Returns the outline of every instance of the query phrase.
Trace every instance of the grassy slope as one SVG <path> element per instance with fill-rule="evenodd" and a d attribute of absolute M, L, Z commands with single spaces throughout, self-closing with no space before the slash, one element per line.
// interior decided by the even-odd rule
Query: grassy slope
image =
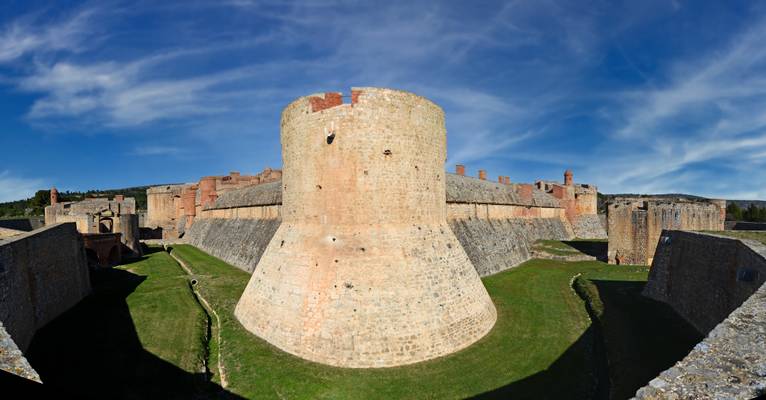
<path fill-rule="evenodd" d="M 588 334 L 590 324 L 582 302 L 570 288 L 569 282 L 576 273 L 604 279 L 646 280 L 646 267 L 616 267 L 597 262 L 564 263 L 545 260 L 534 260 L 512 270 L 486 278 L 484 282 L 499 311 L 498 323 L 489 335 L 468 349 L 447 357 L 406 367 L 371 370 L 353 370 L 328 367 L 305 361 L 282 352 L 244 330 L 233 316 L 233 309 L 250 276 L 190 246 L 177 246 L 173 252 L 184 260 L 200 279 L 199 290 L 218 312 L 223 321 L 223 358 L 231 391 L 252 398 L 464 398 L 484 393 L 488 396 L 523 398 L 589 398 L 594 390 L 591 375 L 594 361 L 590 355 L 593 337 Z"/>
<path fill-rule="evenodd" d="M 94 293 L 76 306 L 38 332 L 29 350 L 29 358 L 45 383 L 81 398 L 186 398 L 199 391 L 204 382 L 202 375 L 204 353 L 205 315 L 191 294 L 186 277 L 175 261 L 165 252 L 156 251 L 148 254 L 140 260 L 121 267 L 92 273 Z"/>

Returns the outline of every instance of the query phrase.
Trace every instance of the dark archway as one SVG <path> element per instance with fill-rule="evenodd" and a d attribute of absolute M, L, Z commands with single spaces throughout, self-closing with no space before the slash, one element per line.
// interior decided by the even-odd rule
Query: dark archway
<path fill-rule="evenodd" d="M 113 231 L 113 222 L 112 218 L 105 217 L 99 219 L 99 233 L 112 233 Z"/>

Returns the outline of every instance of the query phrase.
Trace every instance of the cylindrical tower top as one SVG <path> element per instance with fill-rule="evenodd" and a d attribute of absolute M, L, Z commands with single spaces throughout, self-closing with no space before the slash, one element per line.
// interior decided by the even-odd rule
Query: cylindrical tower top
<path fill-rule="evenodd" d="M 53 186 L 50 192 L 50 201 L 51 205 L 54 205 L 58 203 L 59 195 L 59 194 L 58 190 L 54 187 Z"/>
<path fill-rule="evenodd" d="M 216 193 L 216 181 L 218 179 L 214 176 L 208 176 L 200 179 L 199 184 L 200 196 L 201 200 L 200 200 L 202 207 L 214 202 L 213 198 Z"/>
<path fill-rule="evenodd" d="M 564 174 L 564 182 L 566 186 L 572 186 L 573 184 L 573 172 L 570 170 L 572 169 L 567 169 Z"/>
<path fill-rule="evenodd" d="M 189 216 L 196 216 L 196 194 L 197 186 L 191 186 L 186 188 L 182 195 L 182 199 L 184 211 L 184 215 Z"/>
<path fill-rule="evenodd" d="M 283 168 L 283 222 L 334 224 L 393 224 L 444 221 L 446 216 L 444 166 L 446 155 L 446 133 L 443 111 L 439 106 L 420 96 L 404 91 L 375 88 L 354 88 L 356 102 L 352 104 L 337 104 L 335 95 L 330 103 L 325 102 L 322 94 L 298 98 L 282 112 L 281 133 Z"/>

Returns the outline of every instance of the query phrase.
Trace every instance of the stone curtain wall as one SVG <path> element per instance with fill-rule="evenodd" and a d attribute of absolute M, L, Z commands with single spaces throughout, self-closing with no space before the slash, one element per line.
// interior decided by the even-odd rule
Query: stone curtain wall
<path fill-rule="evenodd" d="M 607 239 L 608 237 L 606 232 L 601 222 L 600 216 L 596 214 L 584 214 L 576 217 L 573 227 L 575 237 L 585 239 Z"/>
<path fill-rule="evenodd" d="M 277 229 L 281 225 L 281 220 L 276 218 L 269 219 L 251 218 L 204 218 L 196 220 L 186 235 L 188 243 L 247 272 L 252 273 Z"/>
<path fill-rule="evenodd" d="M 663 231 L 644 295 L 668 303 L 680 314 L 707 336 L 683 359 L 639 390 L 635 396 L 639 399 L 749 399 L 766 395 L 766 282 L 766 247 L 758 242 L 734 239 L 705 234 L 677 231 Z"/>
<path fill-rule="evenodd" d="M 682 230 L 723 230 L 723 220 L 722 208 L 718 204 L 711 202 L 677 202 L 630 200 L 620 200 L 608 205 L 608 228 L 609 236 L 608 255 L 610 263 L 625 264 L 651 264 L 660 234 L 663 229 Z"/>
<path fill-rule="evenodd" d="M 20 349 L 25 350 L 29 344 L 36 330 L 73 306 L 90 292 L 89 273 L 82 243 L 73 223 L 64 223 L 45 227 L 32 232 L 14 237 L 0 243 L 0 319 Z"/>
<path fill-rule="evenodd" d="M 708 332 L 748 298 L 766 281 L 766 246 L 755 241 L 747 241 L 701 233 L 678 231 L 663 231 L 644 293 L 648 297 L 668 303 L 702 333 Z"/>
<path fill-rule="evenodd" d="M 535 241 L 540 239 L 563 240 L 571 239 L 571 235 L 566 228 L 565 223 L 559 218 L 515 218 L 495 219 L 470 218 L 466 219 L 450 219 L 449 224 L 480 276 L 484 277 L 513 267 L 531 258 L 531 248 Z"/>

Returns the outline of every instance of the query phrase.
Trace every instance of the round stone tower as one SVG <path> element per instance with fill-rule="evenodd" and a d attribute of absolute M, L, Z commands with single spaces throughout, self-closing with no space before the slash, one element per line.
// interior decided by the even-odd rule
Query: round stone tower
<path fill-rule="evenodd" d="M 386 367 L 407 364 L 446 355 L 470 345 L 490 331 L 496 319 L 496 310 L 466 254 L 446 222 L 445 183 L 446 135 L 443 111 L 431 101 L 411 93 L 379 88 L 352 89 L 352 104 L 343 104 L 339 93 L 298 98 L 283 111 L 281 125 L 283 168 L 283 221 L 260 260 L 234 312 L 245 328 L 285 351 L 316 362 L 345 367 Z"/>

